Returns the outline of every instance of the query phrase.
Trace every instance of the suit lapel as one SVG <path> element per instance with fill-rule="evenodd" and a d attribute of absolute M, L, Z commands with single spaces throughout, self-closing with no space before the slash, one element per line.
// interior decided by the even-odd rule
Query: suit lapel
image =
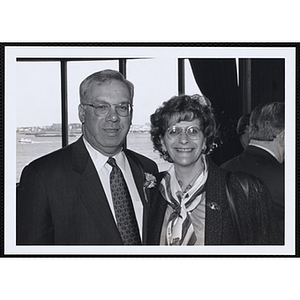
<path fill-rule="evenodd" d="M 206 198 L 206 205 L 205 228 L 205 244 L 208 245 L 220 244 L 221 239 L 222 227 L 222 213 L 224 208 L 222 202 L 222 188 L 217 184 L 220 183 L 219 173 L 215 172 L 215 168 L 211 161 L 209 161 L 209 167 L 207 183 Z"/>
<path fill-rule="evenodd" d="M 99 231 L 104 239 L 109 241 L 112 243 L 117 243 L 122 244 L 122 241 L 111 211 L 103 188 L 99 178 L 98 174 L 81 138 L 75 146 L 73 154 L 73 169 L 81 175 L 75 184 L 75 186 L 86 208 Z"/>
<path fill-rule="evenodd" d="M 150 244 L 158 245 L 160 244 L 160 240 L 163 223 L 164 220 L 167 207 L 167 202 L 163 197 L 160 191 L 159 190 L 159 185 L 161 180 L 163 176 L 160 177 L 160 175 L 166 173 L 164 172 L 159 174 L 158 183 L 156 188 L 154 192 L 153 193 L 151 200 L 151 205 L 154 208 L 150 210 L 149 220 L 150 228 L 149 226 L 149 231 L 148 240 Z"/>
<path fill-rule="evenodd" d="M 145 197 L 144 188 L 143 190 L 144 178 L 144 174 L 142 165 L 138 160 L 131 152 L 124 150 L 126 151 L 124 151 L 128 160 L 136 185 L 140 197 L 144 206 L 147 202 L 147 200 Z"/>
<path fill-rule="evenodd" d="M 223 209 L 220 202 L 218 198 L 217 197 L 216 201 L 209 202 L 206 204 L 205 231 L 205 244 L 208 245 L 220 244 L 221 239 L 221 235 L 222 227 L 221 229 L 222 219 L 222 214 L 221 210 Z M 208 192 L 207 195 L 207 199 L 211 198 L 210 197 Z"/>
<path fill-rule="evenodd" d="M 72 166 L 74 171 L 75 171 L 81 175 L 76 183 L 76 188 L 90 215 L 101 234 L 106 235 L 109 240 L 122 243 L 121 238 L 111 211 L 102 185 L 97 172 L 83 142 L 82 136 L 74 145 L 73 158 Z M 139 195 L 143 205 L 143 242 L 146 241 L 147 224 L 147 220 L 149 209 L 149 203 L 145 196 L 143 185 L 144 181 L 144 174 L 142 165 L 133 153 L 125 150 L 125 153 L 128 160 Z"/>

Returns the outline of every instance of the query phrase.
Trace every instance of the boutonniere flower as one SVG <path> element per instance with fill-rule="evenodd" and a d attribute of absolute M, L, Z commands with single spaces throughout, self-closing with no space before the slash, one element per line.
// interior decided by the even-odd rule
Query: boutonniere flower
<path fill-rule="evenodd" d="M 143 186 L 146 188 L 151 188 L 155 187 L 156 183 L 156 177 L 153 175 L 149 173 L 144 173 L 145 175 L 145 181 Z"/>

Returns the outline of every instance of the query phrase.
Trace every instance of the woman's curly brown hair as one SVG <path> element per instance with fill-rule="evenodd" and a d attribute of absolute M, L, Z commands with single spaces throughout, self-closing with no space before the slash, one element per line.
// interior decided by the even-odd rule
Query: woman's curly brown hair
<path fill-rule="evenodd" d="M 162 146 L 161 139 L 165 134 L 167 129 L 171 126 L 182 121 L 191 121 L 198 119 L 200 123 L 200 128 L 206 139 L 206 146 L 205 154 L 209 153 L 212 148 L 216 130 L 216 124 L 214 114 L 209 100 L 204 96 L 196 94 L 191 96 L 187 95 L 174 96 L 169 100 L 164 102 L 150 117 L 151 123 L 151 139 L 154 145 L 154 149 L 159 151 L 162 158 L 169 162 L 173 162 L 171 158 L 167 152 L 163 150 Z"/>

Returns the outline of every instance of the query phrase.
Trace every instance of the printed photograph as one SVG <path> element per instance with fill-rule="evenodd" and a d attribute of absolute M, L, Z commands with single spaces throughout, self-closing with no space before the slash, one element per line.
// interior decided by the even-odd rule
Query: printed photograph
<path fill-rule="evenodd" d="M 295 48 L 283 45 L 279 47 L 211 46 L 163 45 L 102 45 L 56 46 L 5 46 L 5 226 L 4 255 L 25 255 L 162 256 L 295 255 L 295 84 L 296 73 Z"/>

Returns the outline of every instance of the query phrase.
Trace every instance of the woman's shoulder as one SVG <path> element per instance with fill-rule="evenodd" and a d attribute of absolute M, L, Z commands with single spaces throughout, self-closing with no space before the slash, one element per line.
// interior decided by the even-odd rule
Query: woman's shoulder
<path fill-rule="evenodd" d="M 251 188 L 255 189 L 258 192 L 262 192 L 263 189 L 265 185 L 262 180 L 251 174 L 243 171 L 237 171 L 233 172 L 228 172 L 226 176 L 229 177 L 231 177 L 231 181 L 235 181 L 236 182 L 242 186 L 244 190 L 248 187 Z"/>
<path fill-rule="evenodd" d="M 259 204 L 270 202 L 271 196 L 264 182 L 259 179 L 251 174 L 244 172 L 237 171 L 235 172 L 228 172 L 226 176 L 226 184 L 229 190 L 231 190 L 234 194 L 238 195 L 241 202 L 243 198 L 247 203 L 249 205 L 253 204 L 253 202 Z"/>

